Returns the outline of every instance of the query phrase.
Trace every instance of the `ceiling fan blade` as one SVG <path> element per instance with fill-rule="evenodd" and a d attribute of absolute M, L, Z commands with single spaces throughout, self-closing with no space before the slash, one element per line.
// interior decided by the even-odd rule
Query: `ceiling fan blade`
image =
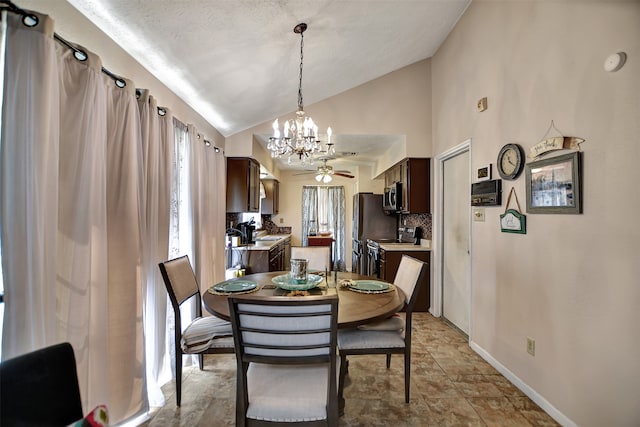
<path fill-rule="evenodd" d="M 335 170 L 334 173 L 339 173 L 352 175 L 352 172 L 347 170 Z"/>
<path fill-rule="evenodd" d="M 341 176 L 343 177 L 350 178 L 354 178 L 354 175 L 346 174 L 347 173 L 334 172 L 333 175 Z"/>
<path fill-rule="evenodd" d="M 307 172 L 295 173 L 297 174 L 292 174 L 292 176 L 307 175 L 312 174 L 316 174 L 319 172 L 315 171 L 305 171 Z"/>

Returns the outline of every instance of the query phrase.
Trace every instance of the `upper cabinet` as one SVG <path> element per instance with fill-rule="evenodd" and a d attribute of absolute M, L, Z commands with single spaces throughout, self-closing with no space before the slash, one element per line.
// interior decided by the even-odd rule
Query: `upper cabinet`
<path fill-rule="evenodd" d="M 264 186 L 265 192 L 265 197 L 262 201 L 261 208 L 261 213 L 266 214 L 275 215 L 279 213 L 279 181 L 272 179 L 263 179 L 262 182 Z"/>
<path fill-rule="evenodd" d="M 396 164 L 385 172 L 385 185 L 387 187 L 396 182 L 402 182 L 402 207 L 401 214 L 420 213 L 430 213 L 430 158 L 406 158 Z"/>
<path fill-rule="evenodd" d="M 226 212 L 230 213 L 247 212 L 260 212 L 260 166 L 257 161 L 251 158 L 227 158 L 227 180 L 226 203 Z"/>

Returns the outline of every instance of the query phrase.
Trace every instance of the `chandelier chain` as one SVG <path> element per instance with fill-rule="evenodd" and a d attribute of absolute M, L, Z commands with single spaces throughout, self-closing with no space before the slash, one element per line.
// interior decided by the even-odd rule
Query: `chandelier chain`
<path fill-rule="evenodd" d="M 298 100 L 298 107 L 299 111 L 304 109 L 303 103 L 302 86 L 303 62 L 303 55 L 304 35 L 302 31 L 300 34 L 301 35 L 300 50 L 300 62 L 299 77 Z"/>

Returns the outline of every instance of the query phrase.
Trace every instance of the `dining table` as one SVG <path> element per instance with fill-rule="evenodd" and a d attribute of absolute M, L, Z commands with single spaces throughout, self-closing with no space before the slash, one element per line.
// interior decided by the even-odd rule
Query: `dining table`
<path fill-rule="evenodd" d="M 252 274 L 222 282 L 223 286 L 212 285 L 202 296 L 203 303 L 207 311 L 216 316 L 227 320 L 231 319 L 227 296 L 248 293 L 255 297 L 262 297 L 267 298 L 292 296 L 303 298 L 307 295 L 338 295 L 338 329 L 354 328 L 363 324 L 385 319 L 402 309 L 405 302 L 405 296 L 402 290 L 390 283 L 371 277 L 348 272 L 333 272 L 319 273 L 322 277 L 322 281 L 315 287 L 302 292 L 283 289 L 276 284 L 289 273 L 287 270 Z M 243 284 L 256 284 L 249 292 L 220 292 L 215 289 L 223 289 L 227 283 L 232 287 L 234 283 Z M 377 292 L 372 285 L 378 285 L 385 289 Z M 370 285 L 365 288 L 353 285 Z"/>

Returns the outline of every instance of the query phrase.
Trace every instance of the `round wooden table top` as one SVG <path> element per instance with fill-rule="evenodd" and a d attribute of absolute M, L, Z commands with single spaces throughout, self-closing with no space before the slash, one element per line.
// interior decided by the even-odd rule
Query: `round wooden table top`
<path fill-rule="evenodd" d="M 374 294 L 357 292 L 335 285 L 334 273 L 329 273 L 331 277 L 324 281 L 317 287 L 308 291 L 312 295 L 320 295 L 337 293 L 339 298 L 338 309 L 338 328 L 352 328 L 362 324 L 384 319 L 399 311 L 404 305 L 405 296 L 401 289 L 396 286 L 394 291 Z M 264 297 L 285 296 L 290 292 L 276 287 L 271 280 L 276 276 L 289 273 L 287 270 L 278 272 L 260 273 L 245 276 L 240 279 L 255 281 L 261 289 L 248 295 Z M 217 295 L 205 290 L 202 299 L 205 307 L 211 314 L 227 320 L 231 319 L 227 299 L 228 295 Z M 344 279 L 359 280 L 379 280 L 366 276 L 345 272 L 338 272 L 338 282 Z"/>

